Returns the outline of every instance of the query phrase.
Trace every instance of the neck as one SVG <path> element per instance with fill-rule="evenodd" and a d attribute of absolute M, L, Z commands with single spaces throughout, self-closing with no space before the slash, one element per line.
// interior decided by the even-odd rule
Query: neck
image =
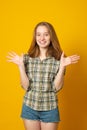
<path fill-rule="evenodd" d="M 40 48 L 40 58 L 42 59 L 46 58 L 47 48 L 43 49 L 45 48 Z"/>

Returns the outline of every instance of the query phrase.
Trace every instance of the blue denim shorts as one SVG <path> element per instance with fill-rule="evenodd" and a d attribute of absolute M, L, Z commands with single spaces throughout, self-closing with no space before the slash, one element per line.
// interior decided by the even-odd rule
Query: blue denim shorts
<path fill-rule="evenodd" d="M 32 120 L 36 120 L 44 122 L 59 122 L 60 121 L 60 117 L 58 107 L 52 110 L 44 111 L 39 111 L 35 110 L 24 104 L 23 105 L 21 115 L 22 118 L 25 119 Z"/>

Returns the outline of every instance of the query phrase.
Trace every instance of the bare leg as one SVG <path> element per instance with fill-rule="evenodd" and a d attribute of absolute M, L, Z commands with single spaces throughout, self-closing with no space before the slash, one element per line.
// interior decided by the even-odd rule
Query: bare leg
<path fill-rule="evenodd" d="M 41 122 L 41 130 L 57 130 L 58 128 L 58 124 L 60 123 L 47 123 Z"/>
<path fill-rule="evenodd" d="M 36 121 L 24 119 L 23 122 L 24 122 L 25 130 L 41 130 L 40 123 L 40 121 Z"/>

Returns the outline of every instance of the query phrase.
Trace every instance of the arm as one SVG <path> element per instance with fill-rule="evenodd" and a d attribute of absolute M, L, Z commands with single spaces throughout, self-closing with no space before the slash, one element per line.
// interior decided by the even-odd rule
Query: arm
<path fill-rule="evenodd" d="M 58 90 L 62 89 L 64 82 L 64 77 L 65 67 L 61 68 L 60 68 L 55 78 L 54 83 L 54 84 L 56 91 L 60 91 Z"/>
<path fill-rule="evenodd" d="M 27 90 L 29 85 L 29 80 L 27 76 L 25 71 L 25 67 L 23 61 L 23 55 L 20 56 L 15 53 L 16 52 L 13 52 L 9 53 L 10 54 L 6 57 L 10 59 L 7 61 L 15 63 L 18 67 L 20 74 L 20 82 L 24 89 Z"/>
<path fill-rule="evenodd" d="M 64 73 L 66 66 L 67 66 L 71 64 L 77 63 L 80 58 L 81 57 L 77 55 L 67 56 L 69 57 L 64 57 L 64 52 L 63 52 L 60 59 L 60 65 L 59 70 L 54 80 L 54 85 L 56 90 L 58 91 L 62 88 L 64 81 L 64 74 L 65 72 Z"/>
<path fill-rule="evenodd" d="M 26 90 L 28 89 L 29 85 L 29 80 L 26 74 L 24 64 L 20 66 L 18 66 L 20 74 L 20 83 L 22 87 Z"/>

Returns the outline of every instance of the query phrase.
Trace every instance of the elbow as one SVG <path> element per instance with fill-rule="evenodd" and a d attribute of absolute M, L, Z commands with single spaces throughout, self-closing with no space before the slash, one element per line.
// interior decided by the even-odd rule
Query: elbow
<path fill-rule="evenodd" d="M 56 93 L 57 92 L 59 91 L 63 88 L 64 82 L 64 81 L 59 84 L 54 84 L 55 88 Z"/>
<path fill-rule="evenodd" d="M 25 82 L 21 83 L 23 82 L 20 83 L 22 87 L 26 90 L 28 89 L 29 85 L 29 81 L 27 82 Z"/>
<path fill-rule="evenodd" d="M 60 91 L 63 87 L 64 83 L 63 83 L 59 86 L 58 91 Z"/>

